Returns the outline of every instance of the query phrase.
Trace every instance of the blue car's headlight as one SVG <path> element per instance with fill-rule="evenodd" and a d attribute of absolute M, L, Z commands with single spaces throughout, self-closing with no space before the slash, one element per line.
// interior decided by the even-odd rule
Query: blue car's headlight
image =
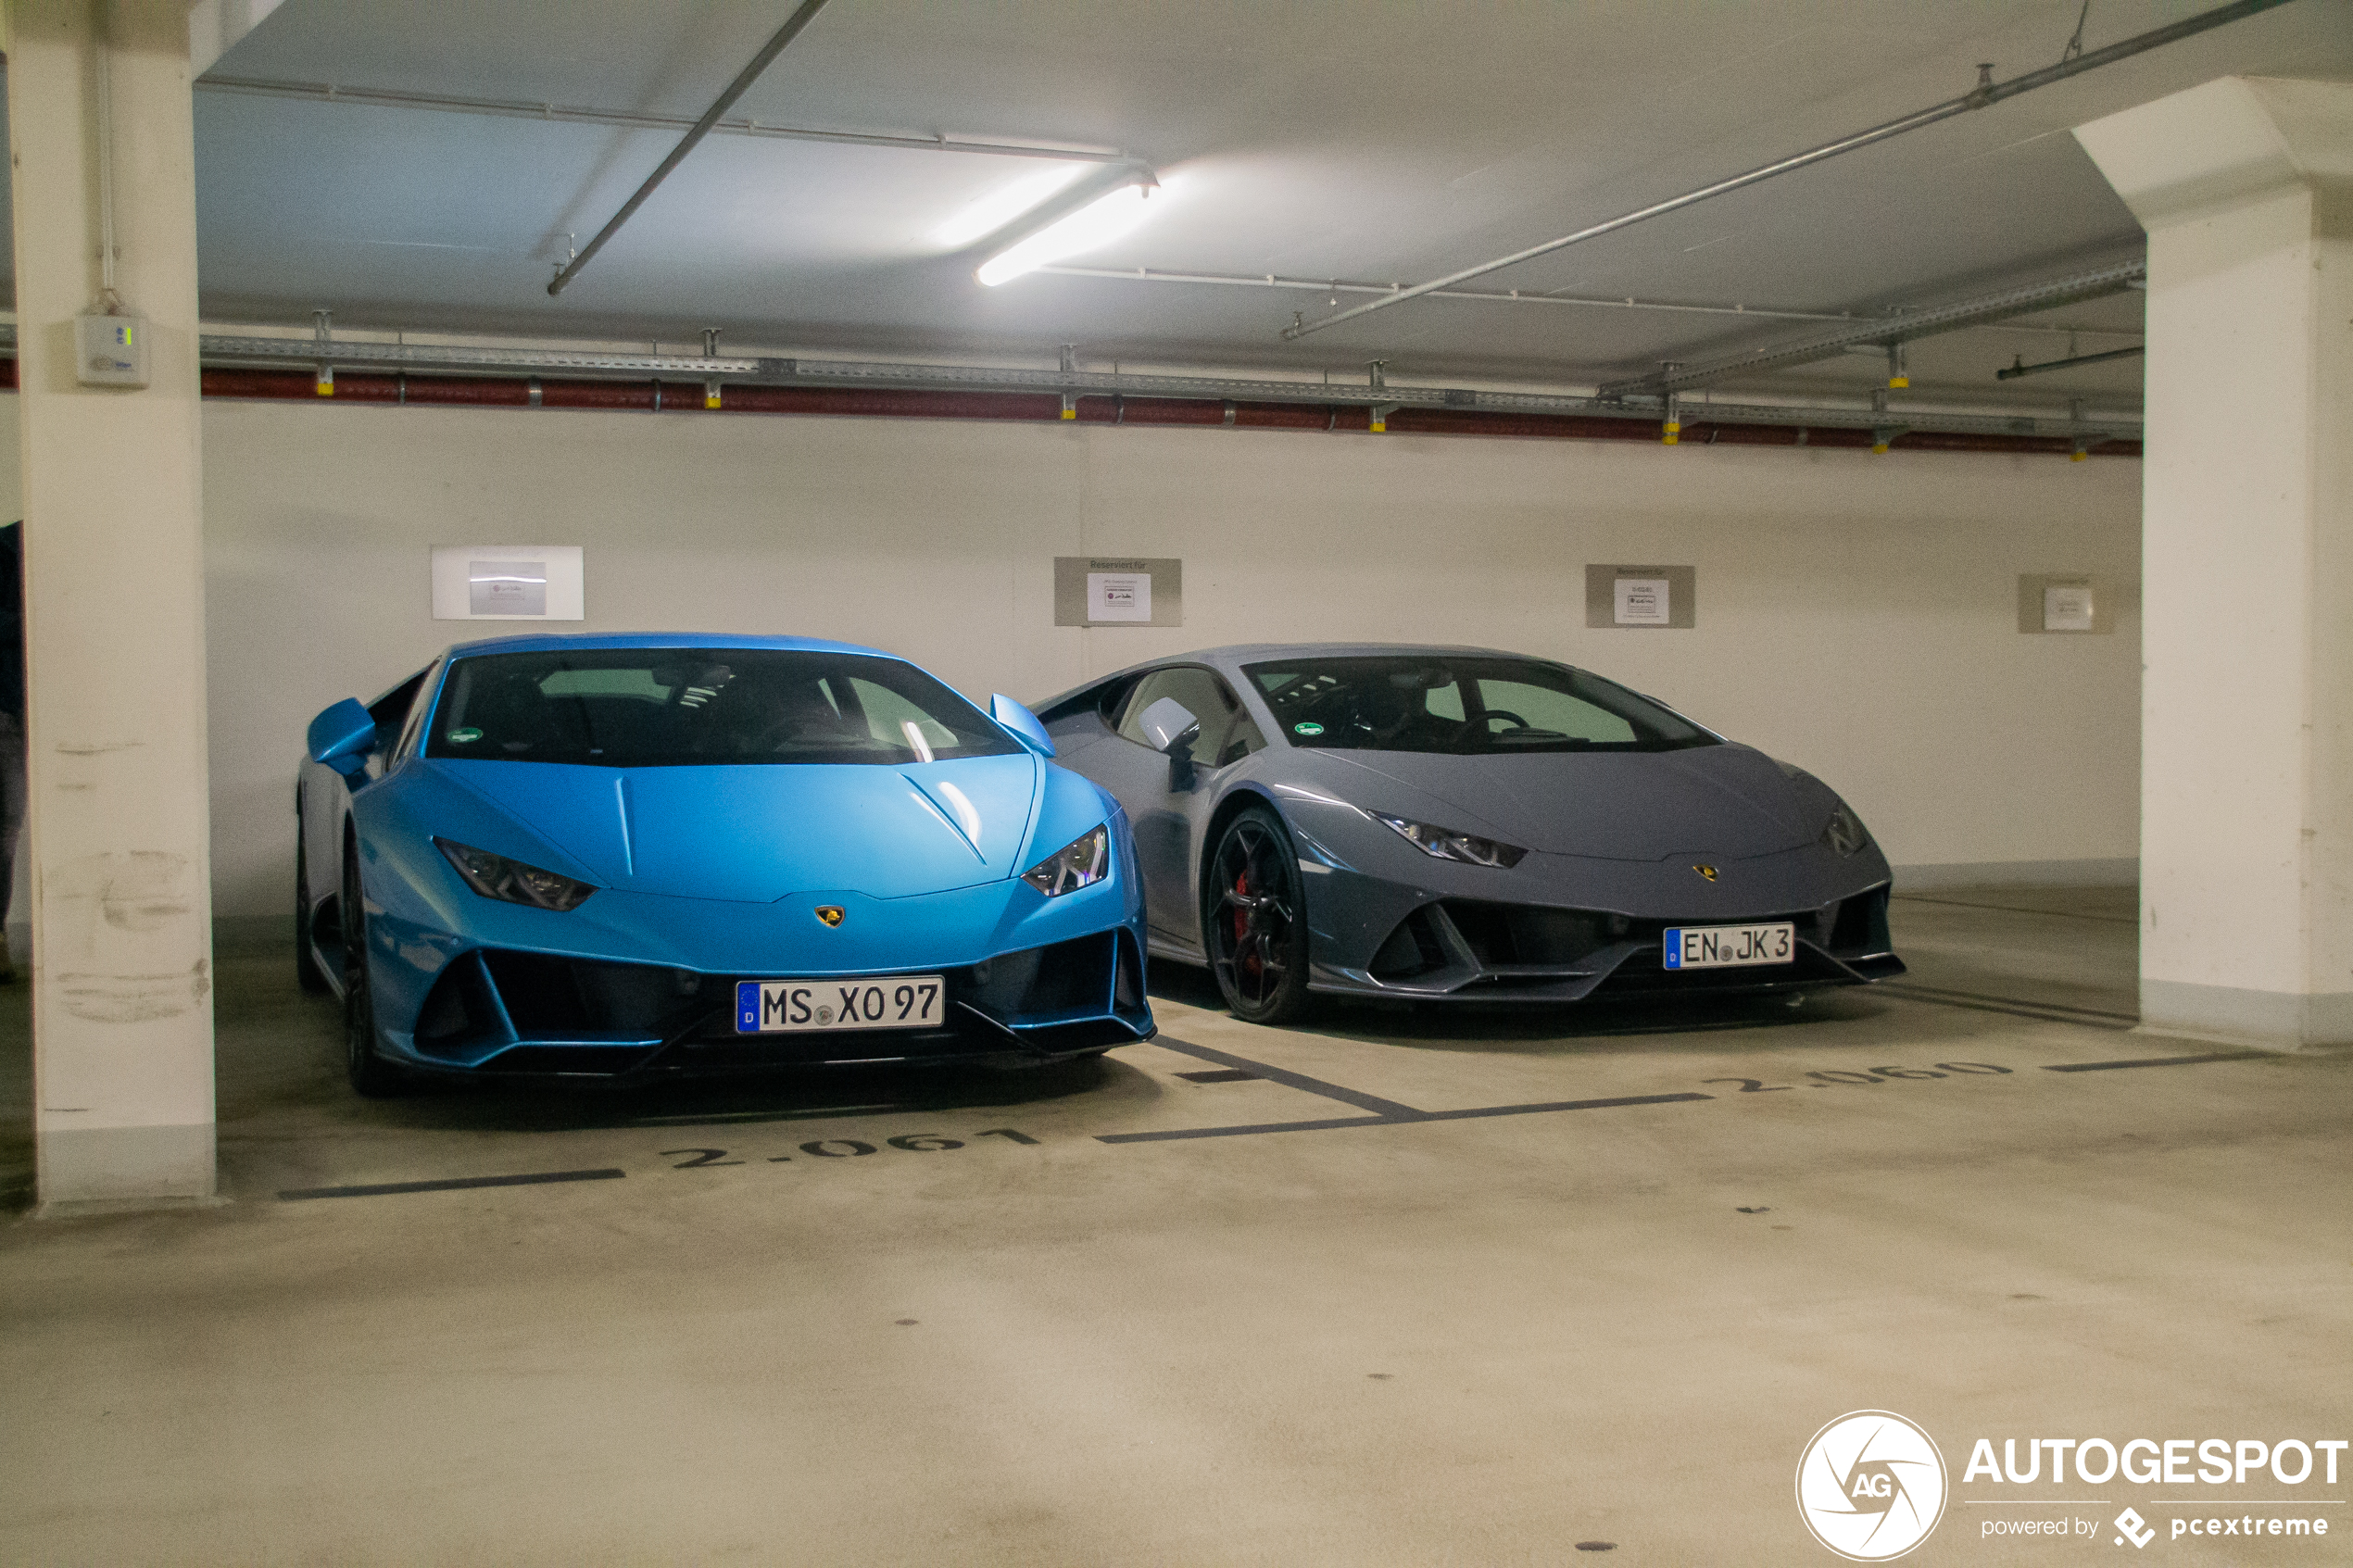
<path fill-rule="evenodd" d="M 1529 852 L 1524 848 L 1422 822 L 1378 813 L 1370 814 L 1426 854 L 1439 859 L 1501 869 L 1511 869 Z"/>
<path fill-rule="evenodd" d="M 1843 857 L 1850 857 L 1859 852 L 1869 841 L 1868 834 L 1857 817 L 1842 799 L 1822 832 L 1820 841 Z"/>
<path fill-rule="evenodd" d="M 1108 825 L 1098 825 L 1023 873 L 1023 879 L 1049 898 L 1094 884 L 1109 875 L 1110 867 Z"/>
<path fill-rule="evenodd" d="M 472 890 L 486 897 L 559 911 L 572 910 L 597 890 L 593 885 L 526 863 L 435 836 L 433 841 Z"/>

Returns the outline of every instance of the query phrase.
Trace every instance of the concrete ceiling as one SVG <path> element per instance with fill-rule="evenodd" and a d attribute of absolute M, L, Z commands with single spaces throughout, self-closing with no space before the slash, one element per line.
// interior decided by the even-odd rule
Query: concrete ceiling
<path fill-rule="evenodd" d="M 1150 160 L 1164 182 L 1141 228 L 1073 266 L 1409 283 L 1534 243 L 1965 91 L 1987 59 L 2004 79 L 2056 61 L 2076 24 L 2081 0 L 1544 0 L 1104 3 L 1101 0 L 834 0 L 735 110 L 769 124 L 1120 149 Z M 203 285 L 208 318 L 296 324 L 330 307 L 340 324 L 680 341 L 717 325 L 736 348 L 1051 359 L 1056 344 L 1077 342 L 1083 360 L 1334 371 L 1355 377 L 1380 357 L 1393 380 L 1483 377 L 1586 383 L 1806 329 L 1697 314 L 1423 299 L 1286 345 L 1290 312 L 1327 313 L 1323 294 L 1037 275 L 988 290 L 934 232 L 963 207 L 1051 166 L 1026 159 L 725 135 L 710 138 L 560 299 L 544 289 L 572 234 L 585 242 L 676 141 L 676 132 L 212 91 L 196 98 Z M 2353 77 L 2353 0 L 2296 3 L 1891 143 L 1488 278 L 1470 287 L 1838 312 L 1930 303 L 2135 253 L 2140 234 L 2067 128 L 2224 73 Z M 285 0 L 213 65 L 207 79 L 328 84 L 693 117 L 789 13 L 784 0 Z M 2090 393 L 2110 408 L 2138 400 L 2138 360 L 1996 388 L 1995 367 L 2064 356 L 2064 335 L 1977 329 L 1915 348 L 1916 386 L 2001 402 Z M 2089 48 L 2208 7 L 2184 0 L 2091 0 Z M 2135 332 L 2138 295 L 2064 307 L 2034 323 Z M 1778 387 L 1859 388 L 1881 372 L 1853 357 L 1776 377 Z M 2084 353 L 2133 340 L 2084 336 Z"/>

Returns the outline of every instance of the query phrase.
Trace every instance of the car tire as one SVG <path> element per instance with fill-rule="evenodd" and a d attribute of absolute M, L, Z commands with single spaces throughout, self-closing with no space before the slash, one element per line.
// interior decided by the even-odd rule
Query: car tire
<path fill-rule="evenodd" d="M 313 945 L 307 871 L 307 848 L 302 833 L 298 827 L 295 896 L 294 926 L 296 978 L 299 989 L 305 994 L 319 995 L 328 993 L 332 988 L 329 977 L 319 962 Z"/>
<path fill-rule="evenodd" d="M 383 1098 L 399 1094 L 409 1086 L 406 1075 L 382 1057 L 369 966 L 366 918 L 357 847 L 355 843 L 346 845 L 340 903 L 344 947 L 344 1040 L 346 1073 L 352 1088 L 365 1098 Z"/>
<path fill-rule="evenodd" d="M 1234 1015 L 1247 1022 L 1272 1024 L 1292 1022 L 1304 1015 L 1312 1003 L 1308 986 L 1309 931 L 1304 889 L 1293 847 L 1282 821 L 1269 809 L 1253 805 L 1229 821 L 1203 865 L 1202 918 L 1204 950 L 1224 999 Z"/>

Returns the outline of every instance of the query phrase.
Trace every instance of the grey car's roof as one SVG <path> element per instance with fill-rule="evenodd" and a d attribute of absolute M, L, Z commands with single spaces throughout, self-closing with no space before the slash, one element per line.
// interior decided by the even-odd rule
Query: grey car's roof
<path fill-rule="evenodd" d="M 1188 662 L 1239 666 L 1268 659 L 1396 655 L 1464 655 L 1529 659 L 1555 664 L 1538 656 L 1480 646 L 1391 643 L 1332 642 L 1328 643 L 1263 643 L 1228 645 L 1144 659 L 1091 680 L 1072 692 L 1098 685 L 1144 669 Z"/>
<path fill-rule="evenodd" d="M 1478 655 L 1511 658 L 1536 658 L 1505 650 L 1469 646 L 1390 643 L 1276 643 L 1228 645 L 1143 663 L 1162 663 L 1189 659 L 1239 662 L 1257 661 L 1269 658 L 1307 658 L 1432 654 Z"/>

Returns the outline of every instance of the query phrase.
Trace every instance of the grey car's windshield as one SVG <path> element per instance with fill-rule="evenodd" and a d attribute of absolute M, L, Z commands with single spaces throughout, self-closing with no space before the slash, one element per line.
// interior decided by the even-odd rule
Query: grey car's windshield
<path fill-rule="evenodd" d="M 1720 744 L 1716 737 L 1652 701 L 1585 671 L 1538 661 L 1489 656 L 1399 654 L 1376 656 L 1313 657 L 1244 666 L 1290 745 L 1306 747 L 1470 755 L 1602 751 L 1653 752 Z"/>
<path fill-rule="evenodd" d="M 1016 752 L 1019 746 L 954 691 L 925 672 L 896 659 L 829 652 L 752 648 L 687 649 L 577 649 L 484 655 L 455 660 L 433 721 L 428 757 L 623 767 L 798 763 L 906 764 Z"/>

